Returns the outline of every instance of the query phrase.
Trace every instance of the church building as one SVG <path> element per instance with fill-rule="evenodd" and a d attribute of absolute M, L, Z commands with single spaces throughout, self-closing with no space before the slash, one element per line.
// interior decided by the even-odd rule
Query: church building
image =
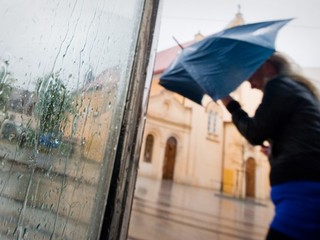
<path fill-rule="evenodd" d="M 201 106 L 182 96 L 164 89 L 159 83 L 160 76 L 175 58 L 181 49 L 179 45 L 159 52 L 156 56 L 154 72 L 150 93 L 149 103 L 139 165 L 139 175 L 160 179 L 169 179 L 175 182 L 219 191 L 237 197 L 243 198 L 248 197 L 266 200 L 269 196 L 269 166 L 267 158 L 261 151 L 260 147 L 251 146 L 238 132 L 231 120 L 231 116 L 220 102 L 215 102 L 210 98 L 205 96 Z M 250 89 L 249 83 L 244 83 L 231 95 L 240 102 L 243 107 L 249 114 L 253 115 L 255 109 L 261 100 L 261 93 L 255 90 Z M 244 20 L 239 10 L 234 19 L 225 27 L 227 28 L 243 24 Z M 199 32 L 192 41 L 181 44 L 184 48 L 204 38 Z"/>

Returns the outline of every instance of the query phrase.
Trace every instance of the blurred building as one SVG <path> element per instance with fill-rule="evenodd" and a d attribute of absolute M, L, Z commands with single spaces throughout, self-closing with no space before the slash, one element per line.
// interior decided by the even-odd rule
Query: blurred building
<path fill-rule="evenodd" d="M 157 53 L 146 122 L 141 153 L 139 174 L 158 179 L 170 179 L 176 182 L 223 191 L 225 193 L 240 197 L 251 197 L 266 199 L 269 195 L 269 184 L 268 180 L 269 168 L 267 157 L 260 151 L 260 147 L 253 147 L 240 135 L 231 121 L 230 115 L 221 104 L 213 101 L 208 97 L 203 99 L 201 106 L 175 93 L 166 90 L 158 84 L 160 76 L 178 54 L 181 49 L 205 37 L 198 32 L 193 40 Z M 237 99 L 248 112 L 252 115 L 261 98 L 261 93 L 251 90 L 248 83 L 244 83 L 233 93 L 233 97 Z M 225 27 L 232 27 L 245 23 L 239 10 L 234 19 Z"/>

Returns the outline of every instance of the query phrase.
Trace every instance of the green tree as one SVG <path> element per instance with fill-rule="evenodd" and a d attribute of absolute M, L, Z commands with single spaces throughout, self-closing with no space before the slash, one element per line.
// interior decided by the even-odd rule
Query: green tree
<path fill-rule="evenodd" d="M 0 70 L 0 110 L 1 110 L 6 113 L 8 101 L 11 95 L 12 90 L 12 86 L 11 85 L 14 81 L 14 79 L 11 74 L 8 70 L 9 63 L 7 62 L 9 61 L 4 61 L 2 65 L 1 63 Z"/>
<path fill-rule="evenodd" d="M 58 138 L 60 134 L 62 129 L 67 122 L 69 114 L 74 112 L 75 109 L 73 100 L 71 95 L 57 73 L 53 74 L 46 75 L 46 76 L 37 80 L 36 85 L 36 90 L 37 102 L 35 108 L 35 115 L 39 122 L 40 131 L 40 135 L 49 134 L 53 137 Z"/>

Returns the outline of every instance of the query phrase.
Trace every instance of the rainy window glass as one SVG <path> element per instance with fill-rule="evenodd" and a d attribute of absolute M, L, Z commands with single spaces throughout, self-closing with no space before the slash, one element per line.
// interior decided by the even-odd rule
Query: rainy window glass
<path fill-rule="evenodd" d="M 125 102 L 125 96 L 128 85 L 144 0 L 58 0 L 46 1 L 40 0 L 8 1 L 0 0 L 1 28 L 0 43 L 0 216 L 0 239 L 96 239 L 98 233 L 92 230 L 100 223 L 103 206 L 97 204 L 97 200 L 108 195 L 103 191 L 110 176 Z"/>
<path fill-rule="evenodd" d="M 144 161 L 148 163 L 151 163 L 152 161 L 152 156 L 154 141 L 154 137 L 150 134 L 149 134 L 146 139 L 145 150 L 144 157 Z"/>

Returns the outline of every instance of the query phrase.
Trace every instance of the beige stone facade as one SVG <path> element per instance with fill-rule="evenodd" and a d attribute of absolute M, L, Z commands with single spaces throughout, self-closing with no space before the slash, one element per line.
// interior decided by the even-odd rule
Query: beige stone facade
<path fill-rule="evenodd" d="M 208 97 L 204 99 L 201 106 L 179 95 L 163 89 L 158 83 L 159 75 L 155 75 L 152 84 L 150 95 L 148 111 L 141 153 L 139 174 L 158 179 L 169 178 L 176 182 L 218 190 L 240 197 L 249 196 L 264 199 L 269 196 L 268 177 L 268 165 L 267 158 L 259 151 L 259 147 L 251 147 L 240 135 L 230 120 L 230 116 L 222 105 L 214 102 Z M 247 92 L 248 85 L 244 84 L 235 92 L 234 97 L 240 100 L 249 113 L 255 107 L 245 103 L 259 102 L 259 96 L 256 92 L 245 101 L 241 101 L 242 92 Z M 150 149 L 150 137 L 153 141 Z M 172 145 L 170 139 L 175 139 Z M 247 161 L 251 162 L 250 169 Z"/>

